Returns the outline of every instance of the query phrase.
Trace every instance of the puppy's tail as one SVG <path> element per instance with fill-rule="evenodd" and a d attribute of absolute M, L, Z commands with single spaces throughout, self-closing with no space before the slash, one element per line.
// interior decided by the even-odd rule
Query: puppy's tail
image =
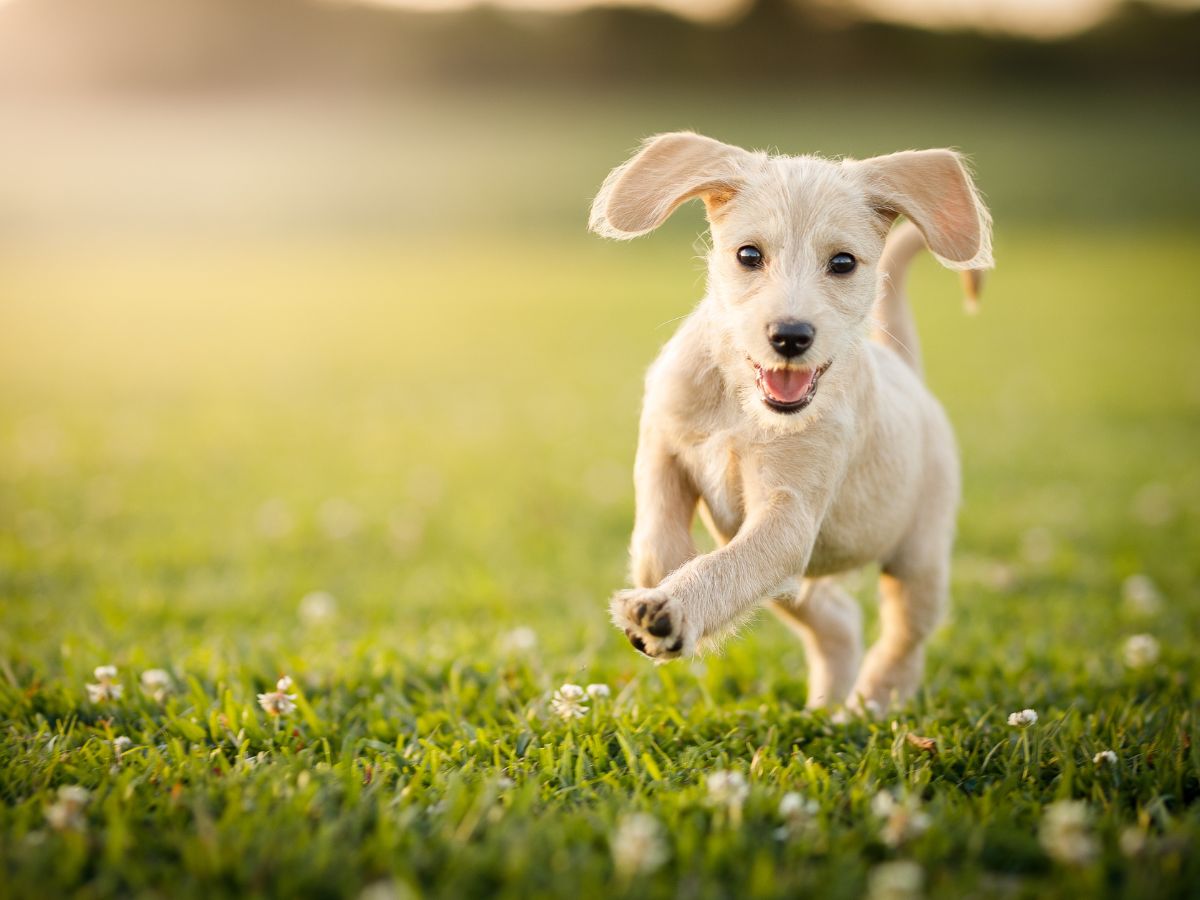
<path fill-rule="evenodd" d="M 925 248 L 924 238 L 913 222 L 905 220 L 891 230 L 887 238 L 879 265 L 879 289 L 874 312 L 875 324 L 873 339 L 897 352 L 919 376 L 924 374 L 918 336 L 906 293 L 906 283 L 909 266 L 918 252 Z M 976 312 L 982 280 L 982 270 L 969 269 L 961 272 L 965 303 L 968 312 Z"/>

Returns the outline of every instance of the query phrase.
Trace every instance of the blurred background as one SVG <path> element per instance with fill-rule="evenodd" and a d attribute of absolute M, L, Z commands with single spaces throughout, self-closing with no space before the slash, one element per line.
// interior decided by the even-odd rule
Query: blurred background
<path fill-rule="evenodd" d="M 605 175 L 649 133 L 689 127 L 749 147 L 863 156 L 907 148 L 953 145 L 970 155 L 996 219 L 998 267 L 976 321 L 961 316 L 954 279 L 927 262 L 915 274 L 930 378 L 958 426 L 968 470 L 959 578 L 1007 589 L 1021 555 L 1102 586 L 1130 573 L 1200 505 L 1197 239 L 1200 235 L 1200 3 L 1100 0 L 665 0 L 655 5 L 529 0 L 481 5 L 463 0 L 1 0 L 0 5 L 0 528 L 8 642 L 38 656 L 43 637 L 104 644 L 152 627 L 167 644 L 192 647 L 199 621 L 263 624 L 313 591 L 331 591 L 353 623 L 397 623 L 396 640 L 420 643 L 481 611 L 513 624 L 565 608 L 578 627 L 548 641 L 610 641 L 603 598 L 621 582 L 633 500 L 629 479 L 642 370 L 703 291 L 699 209 L 684 209 L 664 230 L 634 245 L 608 245 L 584 232 L 589 199 Z M 1165 582 L 1193 583 L 1186 552 L 1161 552 Z M 268 628 L 247 632 L 248 653 L 272 653 Z"/>
<path fill-rule="evenodd" d="M 0 100 L 5 105 L 0 233 L 8 243 L 74 237 L 394 234 L 504 227 L 563 233 L 579 227 L 587 201 L 603 173 L 648 133 L 687 126 L 782 152 L 868 153 L 919 144 L 950 143 L 973 155 L 999 220 L 1097 224 L 1194 221 L 1197 88 L 1200 83 L 1200 3 L 1105 0 L 667 0 L 642 6 L 575 0 L 513 0 L 491 4 L 444 0 L 0 0 Z"/>

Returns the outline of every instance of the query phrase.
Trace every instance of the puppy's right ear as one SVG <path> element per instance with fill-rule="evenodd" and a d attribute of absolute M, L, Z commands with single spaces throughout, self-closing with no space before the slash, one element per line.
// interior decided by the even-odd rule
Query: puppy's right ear
<path fill-rule="evenodd" d="M 610 173 L 593 202 L 588 227 L 596 233 L 609 238 L 628 239 L 642 235 L 660 226 L 679 205 L 695 197 L 703 198 L 710 217 L 736 194 L 741 182 L 741 164 L 749 155 L 747 151 L 691 132 L 674 132 L 649 138 L 636 155 Z"/>

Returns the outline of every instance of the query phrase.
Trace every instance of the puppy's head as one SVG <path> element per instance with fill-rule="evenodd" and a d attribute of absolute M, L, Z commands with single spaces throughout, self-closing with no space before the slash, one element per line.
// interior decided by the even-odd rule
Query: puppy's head
<path fill-rule="evenodd" d="M 589 227 L 604 236 L 627 240 L 657 228 L 685 201 L 699 197 L 705 204 L 713 238 L 709 259 L 709 313 L 715 331 L 711 345 L 725 379 L 752 415 L 777 428 L 804 420 L 799 414 L 818 402 L 821 378 L 854 343 L 864 339 L 876 295 L 877 267 L 886 234 L 896 216 L 903 213 L 918 226 L 934 256 L 951 268 L 985 268 L 991 266 L 989 217 L 959 156 L 950 150 L 911 151 L 861 161 L 777 156 L 743 150 L 687 131 L 654 137 L 630 160 L 609 174 L 593 204 Z"/>

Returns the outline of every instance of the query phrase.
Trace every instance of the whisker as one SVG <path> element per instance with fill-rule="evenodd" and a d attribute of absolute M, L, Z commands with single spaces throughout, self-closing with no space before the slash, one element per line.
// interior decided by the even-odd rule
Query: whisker
<path fill-rule="evenodd" d="M 887 335 L 900 347 L 904 350 L 913 362 L 918 362 L 916 355 L 907 345 L 885 327 L 881 320 L 872 317 L 872 322 L 874 326 Z"/>
<path fill-rule="evenodd" d="M 686 318 L 691 314 L 689 312 L 667 320 L 654 327 L 657 330 L 668 325 Z"/>

